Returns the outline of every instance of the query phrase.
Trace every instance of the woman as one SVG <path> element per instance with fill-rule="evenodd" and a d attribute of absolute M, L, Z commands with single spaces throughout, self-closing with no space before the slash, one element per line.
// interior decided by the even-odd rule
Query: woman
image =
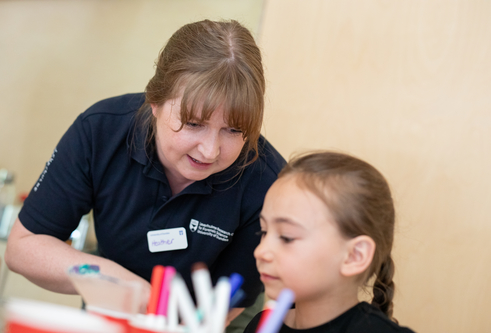
<path fill-rule="evenodd" d="M 183 276 L 190 287 L 190 268 L 193 263 L 201 261 L 208 265 L 213 279 L 236 272 L 244 276 L 244 289 L 248 297 L 239 306 L 251 306 L 261 290 L 252 252 L 260 240 L 256 234 L 259 229 L 258 217 L 266 191 L 276 178 L 285 161 L 260 134 L 262 124 L 265 86 L 260 52 L 250 32 L 237 22 L 214 22 L 206 20 L 182 26 L 170 39 L 159 55 L 155 75 L 148 84 L 144 94 L 129 94 L 100 101 L 79 116 L 60 141 L 45 169 L 29 195 L 10 234 L 5 259 L 10 269 L 21 274 L 41 287 L 57 292 L 72 294 L 76 292 L 65 273 L 68 266 L 86 263 L 99 265 L 103 274 L 144 283 L 148 291 L 152 268 L 157 264 L 174 266 Z M 96 256 L 74 250 L 64 242 L 78 225 L 80 218 L 91 210 L 93 214 L 100 255 Z M 158 231 L 180 232 L 175 247 L 165 247 L 157 237 Z M 241 312 L 242 307 L 232 311 L 232 317 Z"/>

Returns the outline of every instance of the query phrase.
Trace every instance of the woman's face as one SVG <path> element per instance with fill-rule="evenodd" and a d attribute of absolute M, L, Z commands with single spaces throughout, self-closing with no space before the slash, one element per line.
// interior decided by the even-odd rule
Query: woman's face
<path fill-rule="evenodd" d="M 258 270 L 268 297 L 275 299 L 283 288 L 288 288 L 294 291 L 297 302 L 309 301 L 332 297 L 337 291 L 336 287 L 342 278 L 340 270 L 346 252 L 348 241 L 341 234 L 324 202 L 308 190 L 298 187 L 294 176 L 285 176 L 274 183 L 267 193 L 260 218 L 262 237 L 260 243 L 254 253 Z"/>
<path fill-rule="evenodd" d="M 229 167 L 238 157 L 244 145 L 245 141 L 240 130 L 230 127 L 224 118 L 224 111 L 222 106 L 215 110 L 209 120 L 201 122 L 197 119 L 184 124 L 181 130 L 177 131 L 182 125 L 180 118 L 180 107 L 182 96 L 178 96 L 175 100 L 169 100 L 161 106 L 152 105 L 152 111 L 156 119 L 156 144 L 158 156 L 165 169 L 166 175 L 171 183 L 178 183 L 182 189 L 195 181 L 202 180 Z"/>

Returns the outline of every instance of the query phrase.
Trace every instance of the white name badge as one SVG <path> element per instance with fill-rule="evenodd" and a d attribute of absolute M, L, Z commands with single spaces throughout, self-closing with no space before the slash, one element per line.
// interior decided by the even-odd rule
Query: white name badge
<path fill-rule="evenodd" d="M 184 249 L 188 247 L 186 232 L 185 227 L 181 227 L 177 228 L 165 229 L 150 231 L 147 234 L 148 244 L 150 252 L 159 252 L 175 250 Z"/>

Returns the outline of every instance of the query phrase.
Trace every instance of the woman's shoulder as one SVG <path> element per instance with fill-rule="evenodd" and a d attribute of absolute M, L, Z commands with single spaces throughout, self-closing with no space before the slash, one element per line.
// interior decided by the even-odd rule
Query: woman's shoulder
<path fill-rule="evenodd" d="M 101 115 L 118 116 L 122 115 L 131 114 L 137 111 L 143 104 L 145 100 L 145 93 L 130 93 L 126 94 L 107 98 L 99 101 L 90 106 L 82 115 L 82 118 L 85 119 L 95 115 Z"/>
<path fill-rule="evenodd" d="M 266 138 L 261 135 L 258 141 L 258 159 L 252 165 L 258 167 L 263 171 L 268 170 L 277 175 L 285 165 L 287 163 L 283 157 Z"/>

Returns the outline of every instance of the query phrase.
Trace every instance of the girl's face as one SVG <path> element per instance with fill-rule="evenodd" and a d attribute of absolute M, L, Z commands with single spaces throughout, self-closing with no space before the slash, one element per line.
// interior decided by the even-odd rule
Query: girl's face
<path fill-rule="evenodd" d="M 346 257 L 347 245 L 348 240 L 342 237 L 325 204 L 316 196 L 307 190 L 298 187 L 295 176 L 285 176 L 274 183 L 267 193 L 260 217 L 262 236 L 261 241 L 254 253 L 261 280 L 264 284 L 267 296 L 275 300 L 282 289 L 287 288 L 293 290 L 296 296 L 296 302 L 309 301 L 331 296 L 335 291 L 341 277 L 340 268 L 343 261 Z"/>
<path fill-rule="evenodd" d="M 202 123 L 198 120 L 184 124 L 181 130 L 177 131 L 181 126 L 180 115 L 180 106 L 182 95 L 173 100 L 169 100 L 162 106 L 152 105 L 152 111 L 156 119 L 156 144 L 158 156 L 165 169 L 167 177 L 178 183 L 188 185 L 195 181 L 202 180 L 213 174 L 222 171 L 232 165 L 239 156 L 245 141 L 240 130 L 230 127 L 224 118 L 224 111 L 221 107 L 214 111 L 210 119 Z"/>

